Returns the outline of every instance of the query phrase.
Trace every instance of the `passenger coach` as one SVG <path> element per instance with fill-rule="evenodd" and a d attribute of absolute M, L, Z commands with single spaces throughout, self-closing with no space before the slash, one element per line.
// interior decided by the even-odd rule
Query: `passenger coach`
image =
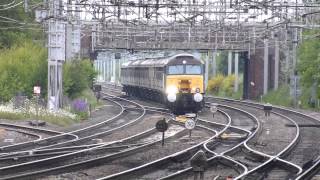
<path fill-rule="evenodd" d="M 203 96 L 205 92 L 204 87 L 204 65 L 201 61 L 190 54 L 180 54 L 169 58 L 159 58 L 130 61 L 122 65 L 121 70 L 121 82 L 123 86 L 123 91 L 129 95 L 143 97 L 164 103 L 168 106 L 168 108 L 177 113 L 196 112 L 200 110 L 204 105 Z"/>

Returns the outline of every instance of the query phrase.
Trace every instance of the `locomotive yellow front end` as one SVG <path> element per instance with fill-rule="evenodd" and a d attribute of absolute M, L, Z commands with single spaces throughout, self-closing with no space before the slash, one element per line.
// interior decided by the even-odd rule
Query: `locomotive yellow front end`
<path fill-rule="evenodd" d="M 200 61 L 192 60 L 182 60 L 181 64 L 179 61 L 172 64 L 167 67 L 166 79 L 165 82 L 167 103 L 170 109 L 174 111 L 179 113 L 179 112 L 183 113 L 188 112 L 196 112 L 200 110 L 204 105 L 204 92 L 205 94 L 204 85 L 204 71 L 203 65 Z"/>

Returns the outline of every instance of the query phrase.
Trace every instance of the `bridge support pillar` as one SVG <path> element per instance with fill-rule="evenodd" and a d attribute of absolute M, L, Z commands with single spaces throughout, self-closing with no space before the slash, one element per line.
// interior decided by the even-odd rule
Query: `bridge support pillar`
<path fill-rule="evenodd" d="M 275 40 L 275 56 L 274 73 L 275 71 L 274 76 L 274 90 L 277 90 L 278 89 L 279 81 L 279 41 L 277 37 Z"/>
<path fill-rule="evenodd" d="M 237 51 L 235 54 L 235 63 L 234 61 L 235 65 L 235 79 L 234 84 L 235 82 L 234 87 L 234 92 L 237 92 L 239 88 L 238 78 L 239 74 L 238 76 L 239 68 L 239 54 Z"/>
<path fill-rule="evenodd" d="M 228 51 L 228 75 L 231 75 L 232 73 L 232 51 Z"/>
<path fill-rule="evenodd" d="M 268 77 L 269 73 L 268 74 L 269 70 L 269 65 L 268 52 L 269 54 L 268 49 L 268 39 L 264 39 L 264 70 L 263 83 L 264 81 L 263 88 L 263 94 L 267 94 L 268 90 L 268 81 L 269 75 Z"/>
<path fill-rule="evenodd" d="M 103 64 L 103 80 L 105 83 L 106 79 L 106 62 L 104 59 Z"/>
<path fill-rule="evenodd" d="M 216 73 L 217 69 L 216 56 L 216 54 L 217 54 L 215 49 L 212 53 L 212 76 L 216 76 L 217 72 Z"/>
<path fill-rule="evenodd" d="M 205 88 L 206 90 L 208 85 L 209 71 L 209 53 L 207 53 L 207 55 L 205 57 Z"/>
<path fill-rule="evenodd" d="M 112 70 L 113 76 L 112 74 L 113 78 L 113 82 L 116 83 L 116 66 L 115 59 L 112 59 Z"/>
<path fill-rule="evenodd" d="M 112 63 L 111 59 L 108 59 L 108 82 L 110 82 L 112 78 Z"/>

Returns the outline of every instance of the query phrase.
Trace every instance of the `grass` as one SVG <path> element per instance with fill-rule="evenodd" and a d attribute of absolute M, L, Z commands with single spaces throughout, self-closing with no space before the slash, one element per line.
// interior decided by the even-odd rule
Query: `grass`
<path fill-rule="evenodd" d="M 94 109 L 98 107 L 103 105 L 103 104 L 100 100 L 98 103 L 95 95 L 91 89 L 88 88 L 83 91 L 81 93 L 77 98 L 86 99 L 89 105 L 90 104 L 92 108 L 93 109 Z"/>
<path fill-rule="evenodd" d="M 12 112 L 1 112 L 0 110 L 0 119 L 17 120 L 33 120 L 38 119 L 36 120 L 41 120 L 60 126 L 68 126 L 72 124 L 76 123 L 80 121 L 78 117 L 74 119 L 70 117 L 63 117 L 51 115 L 42 115 L 38 116 L 31 114 L 22 113 Z"/>
<path fill-rule="evenodd" d="M 271 91 L 264 96 L 262 97 L 262 101 L 266 103 L 268 103 L 267 102 L 272 104 L 277 105 L 288 107 L 293 107 L 295 106 L 293 97 L 290 94 L 290 89 L 288 85 L 286 85 L 284 86 L 279 87 L 279 89 L 274 91 L 275 90 Z M 309 102 L 311 95 L 311 88 L 309 88 L 303 87 L 301 96 L 298 97 L 298 107 L 303 109 L 307 109 L 311 110 L 318 111 L 320 110 L 320 107 L 311 107 L 311 104 L 310 106 Z"/>
<path fill-rule="evenodd" d="M 67 111 L 64 110 L 60 112 L 50 112 L 44 108 L 39 109 L 38 117 L 36 114 L 35 107 L 36 107 L 33 101 L 31 99 L 31 103 L 26 106 L 20 110 L 15 110 L 10 106 L 2 106 L 3 109 L 0 108 L 0 119 L 17 120 L 41 120 L 60 126 L 66 126 L 73 125 L 71 124 L 82 122 L 80 121 L 88 118 L 88 112 L 77 112 L 76 117 Z M 92 109 L 94 109 L 104 104 L 101 101 L 97 102 L 97 100 L 93 92 L 88 88 L 81 92 L 81 93 L 77 98 L 81 99 L 86 100 L 87 103 L 90 104 Z M 70 106 L 65 108 L 70 110 Z"/>
<path fill-rule="evenodd" d="M 277 89 L 279 90 L 273 90 L 266 94 L 267 95 L 262 96 L 262 102 L 269 103 L 276 105 L 279 105 L 289 107 L 293 106 L 293 100 L 291 96 L 290 95 L 290 91 L 289 86 L 282 86 Z"/>
<path fill-rule="evenodd" d="M 1 112 L 0 110 L 0 119 L 16 120 L 21 120 L 26 118 L 24 114 L 20 113 L 5 112 Z"/>

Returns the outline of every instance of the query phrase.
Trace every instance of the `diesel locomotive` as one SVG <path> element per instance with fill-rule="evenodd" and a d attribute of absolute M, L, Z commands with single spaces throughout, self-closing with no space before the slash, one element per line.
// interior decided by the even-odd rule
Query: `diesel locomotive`
<path fill-rule="evenodd" d="M 136 96 L 143 97 L 164 103 L 169 109 L 176 113 L 196 112 L 200 110 L 204 107 L 204 99 L 203 97 L 205 92 L 204 81 L 204 65 L 202 61 L 190 54 L 179 54 L 172 57 L 164 58 L 154 58 L 130 61 L 122 65 L 121 70 L 121 82 L 123 86 L 123 91 L 130 96 Z"/>

